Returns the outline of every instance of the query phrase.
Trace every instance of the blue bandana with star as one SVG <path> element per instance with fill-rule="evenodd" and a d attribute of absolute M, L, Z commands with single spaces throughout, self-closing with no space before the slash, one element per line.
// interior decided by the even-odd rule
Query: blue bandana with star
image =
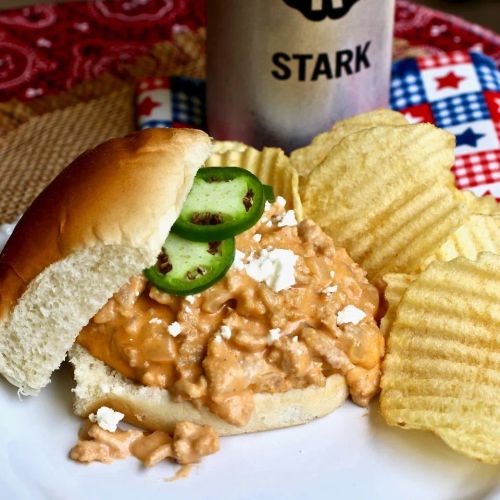
<path fill-rule="evenodd" d="M 473 190 L 477 195 L 492 194 L 500 200 L 500 73 L 494 61 L 480 53 L 460 51 L 399 61 L 393 65 L 390 102 L 393 109 L 402 112 L 410 123 L 432 123 L 456 136 L 456 160 L 453 170 L 458 188 Z"/>

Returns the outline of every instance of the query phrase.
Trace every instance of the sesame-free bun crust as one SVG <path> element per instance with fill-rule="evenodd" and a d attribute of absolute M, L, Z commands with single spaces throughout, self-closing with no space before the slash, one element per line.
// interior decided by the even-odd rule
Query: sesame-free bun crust
<path fill-rule="evenodd" d="M 189 129 L 151 129 L 106 142 L 79 157 L 56 177 L 36 199 L 23 216 L 0 256 L 0 372 L 25 394 L 35 394 L 49 382 L 52 371 L 60 365 L 79 332 L 112 295 L 133 275 L 152 264 L 181 209 L 198 168 L 202 166 L 210 151 L 210 139 L 203 131 Z"/>
<path fill-rule="evenodd" d="M 258 393 L 254 396 L 255 408 L 250 420 L 243 428 L 229 424 L 205 408 L 198 409 L 190 402 L 174 402 L 166 389 L 139 385 L 129 380 L 90 354 L 81 346 L 75 343 L 70 352 L 70 360 L 74 367 L 74 376 L 76 381 L 74 410 L 77 415 L 86 417 L 103 405 L 124 413 L 127 422 L 149 430 L 164 430 L 171 433 L 177 422 L 187 420 L 200 425 L 211 425 L 219 435 L 232 435 L 266 430 L 302 424 L 332 412 L 346 400 L 348 392 L 344 376 L 336 374 L 328 377 L 325 387 L 310 386 L 304 389 L 294 389 L 286 392 L 270 394 Z"/>

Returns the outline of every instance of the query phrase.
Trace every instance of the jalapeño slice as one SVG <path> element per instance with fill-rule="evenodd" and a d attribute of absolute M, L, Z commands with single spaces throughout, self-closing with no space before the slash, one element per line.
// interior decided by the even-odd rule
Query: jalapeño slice
<path fill-rule="evenodd" d="M 156 265 L 144 270 L 145 277 L 158 288 L 163 291 L 171 294 L 184 296 L 198 293 L 208 288 L 223 277 L 229 269 L 234 259 L 235 249 L 235 239 L 231 238 L 220 242 L 195 242 L 186 240 L 179 236 L 171 233 L 164 244 Z"/>
<path fill-rule="evenodd" d="M 190 240 L 207 242 L 214 241 L 221 241 L 234 236 L 250 228 L 259 220 L 264 210 L 265 198 L 264 187 L 257 177 L 243 168 L 233 167 L 207 167 L 199 170 L 196 176 L 191 190 L 185 202 L 180 215 L 171 230 L 178 235 Z"/>

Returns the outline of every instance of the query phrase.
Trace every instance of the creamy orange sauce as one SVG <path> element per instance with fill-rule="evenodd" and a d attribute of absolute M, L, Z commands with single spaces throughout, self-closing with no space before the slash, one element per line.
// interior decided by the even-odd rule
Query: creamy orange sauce
<path fill-rule="evenodd" d="M 253 412 L 253 393 L 262 392 L 274 393 L 312 385 L 323 386 L 327 376 L 339 372 L 345 376 L 353 401 L 365 407 L 378 390 L 384 342 L 374 319 L 378 306 L 378 292 L 366 279 L 364 271 L 350 259 L 344 249 L 336 249 L 332 241 L 314 222 L 307 220 L 294 227 L 279 227 L 278 222 L 285 210 L 274 203 L 257 225 L 237 238 L 237 248 L 247 256 L 258 256 L 263 249 L 290 249 L 299 257 L 295 267 L 295 286 L 275 293 L 270 287 L 251 278 L 246 272 L 233 266 L 224 278 L 208 290 L 190 298 L 175 297 L 159 291 L 140 276 L 135 277 L 111 299 L 80 333 L 77 341 L 95 356 L 127 377 L 145 384 L 168 389 L 174 398 L 208 406 L 218 416 L 235 425 L 245 425 Z M 339 322 L 337 316 L 347 306 L 355 306 L 367 315 L 357 324 Z M 174 337 L 167 328 L 178 321 L 181 333 Z M 220 335 L 223 324 L 230 329 L 230 337 Z"/>

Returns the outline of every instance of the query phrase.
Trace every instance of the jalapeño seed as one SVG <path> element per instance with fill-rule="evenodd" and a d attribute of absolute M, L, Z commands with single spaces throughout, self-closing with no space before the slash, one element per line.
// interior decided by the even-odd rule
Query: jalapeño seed
<path fill-rule="evenodd" d="M 243 204 L 247 212 L 249 211 L 253 204 L 253 200 L 254 194 L 252 190 L 250 188 L 243 199 Z"/>
<path fill-rule="evenodd" d="M 203 213 L 195 212 L 191 218 L 191 222 L 198 225 L 215 225 L 223 223 L 223 215 L 219 212 L 215 213 L 211 212 L 201 212 Z"/>

